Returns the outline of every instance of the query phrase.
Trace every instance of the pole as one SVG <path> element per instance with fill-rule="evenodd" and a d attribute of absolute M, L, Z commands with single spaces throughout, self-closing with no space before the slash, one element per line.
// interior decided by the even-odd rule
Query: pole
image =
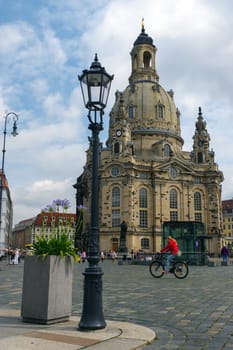
<path fill-rule="evenodd" d="M 5 164 L 6 143 L 7 127 L 7 122 L 11 115 L 14 122 L 12 135 L 15 136 L 17 135 L 16 128 L 17 130 L 16 123 L 17 119 L 18 121 L 18 116 L 17 114 L 13 112 L 9 112 L 4 116 L 5 120 L 4 125 L 4 130 L 3 134 L 4 134 L 3 140 L 2 159 L 1 177 L 0 186 L 0 239 L 2 236 L 1 232 L 2 230 L 2 210 L 3 194 L 3 190 L 5 178 L 4 166 Z M 9 231 L 8 233 L 8 251 L 9 249 Z"/>
<path fill-rule="evenodd" d="M 99 133 L 103 128 L 102 123 L 90 122 L 89 128 L 92 132 L 92 137 L 91 141 L 92 149 L 92 187 L 91 210 L 91 225 L 89 234 L 87 259 L 89 264 L 84 273 L 84 294 L 82 316 L 79 325 L 79 330 L 94 330 L 101 329 L 106 327 L 106 323 L 104 319 L 102 301 L 102 277 L 103 273 L 101 268 L 98 264 L 100 259 L 99 255 L 99 229 L 98 225 L 99 213 L 99 180 L 98 176 L 99 158 Z M 95 122 L 96 120 L 96 115 L 97 111 L 95 109 Z"/>
<path fill-rule="evenodd" d="M 4 133 L 3 141 L 2 158 L 1 176 L 0 193 L 0 235 L 1 237 L 2 221 L 2 207 L 3 193 L 3 189 L 4 183 L 3 185 L 5 175 L 4 172 L 5 153 L 6 151 L 5 147 L 6 141 L 6 131 L 7 119 L 8 113 L 5 117 L 4 130 L 3 135 Z"/>

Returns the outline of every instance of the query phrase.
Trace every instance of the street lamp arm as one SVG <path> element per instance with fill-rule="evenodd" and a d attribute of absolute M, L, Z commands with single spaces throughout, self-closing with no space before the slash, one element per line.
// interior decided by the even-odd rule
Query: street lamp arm
<path fill-rule="evenodd" d="M 19 117 L 18 114 L 17 114 L 14 112 L 9 112 L 6 114 L 7 115 L 3 117 L 6 119 L 10 116 L 13 115 L 13 117 L 14 115 L 13 120 L 18 120 Z"/>
<path fill-rule="evenodd" d="M 2 174 L 4 174 L 4 170 L 5 154 L 6 150 L 5 147 L 6 143 L 7 125 L 7 121 L 11 119 L 12 116 L 13 124 L 13 133 L 12 131 L 13 136 L 16 136 L 18 134 L 17 131 L 17 126 L 16 122 L 18 121 L 19 116 L 14 112 L 8 112 L 4 117 L 5 121 L 4 126 L 4 130 L 3 134 L 4 134 L 3 142 L 3 146 L 2 153 L 3 153 L 2 160 Z"/>

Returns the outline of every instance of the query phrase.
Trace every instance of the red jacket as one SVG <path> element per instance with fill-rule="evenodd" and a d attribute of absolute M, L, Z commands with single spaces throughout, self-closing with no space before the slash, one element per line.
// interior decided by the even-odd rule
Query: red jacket
<path fill-rule="evenodd" d="M 177 243 L 175 239 L 169 239 L 168 243 L 162 250 L 161 248 L 161 252 L 169 252 L 174 255 L 178 253 L 179 248 Z"/>

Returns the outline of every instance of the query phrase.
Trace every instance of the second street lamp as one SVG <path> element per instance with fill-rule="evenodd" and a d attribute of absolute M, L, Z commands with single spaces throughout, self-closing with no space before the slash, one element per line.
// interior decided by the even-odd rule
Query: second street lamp
<path fill-rule="evenodd" d="M 2 223 L 3 209 L 2 211 L 3 205 L 3 190 L 5 179 L 5 173 L 4 168 L 5 162 L 6 144 L 7 126 L 7 122 L 12 119 L 13 123 L 12 131 L 11 133 L 14 137 L 18 135 L 17 130 L 17 126 L 18 116 L 17 114 L 13 112 L 8 112 L 4 117 L 5 120 L 4 125 L 3 139 L 2 160 L 1 174 L 0 189 L 0 241 L 4 241 L 6 247 L 6 242 L 4 229 Z M 9 232 L 7 232 L 7 240 L 8 250 L 9 248 Z"/>
<path fill-rule="evenodd" d="M 78 77 L 80 81 L 83 98 L 85 107 L 89 110 L 88 116 L 89 124 L 89 128 L 92 132 L 91 144 L 92 150 L 92 167 L 91 210 L 91 222 L 88 240 L 88 249 L 87 254 L 88 266 L 85 270 L 84 275 L 84 293 L 82 314 L 79 326 L 79 330 L 95 330 L 105 328 L 106 324 L 103 313 L 102 298 L 102 277 L 103 273 L 101 268 L 98 264 L 100 259 L 99 238 L 99 227 L 98 223 L 99 217 L 99 205 L 98 201 L 99 195 L 99 182 L 98 178 L 99 156 L 99 133 L 103 128 L 103 119 L 104 109 L 107 103 L 113 76 L 108 74 L 98 61 L 97 54 L 89 70 L 83 70 L 82 75 Z"/>

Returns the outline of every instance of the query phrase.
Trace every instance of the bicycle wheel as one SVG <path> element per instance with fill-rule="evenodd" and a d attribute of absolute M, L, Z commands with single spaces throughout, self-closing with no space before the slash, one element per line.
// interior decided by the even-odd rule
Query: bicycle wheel
<path fill-rule="evenodd" d="M 156 261 L 152 261 L 149 267 L 150 272 L 153 277 L 158 278 L 162 277 L 164 274 L 164 264 L 163 266 L 162 262 L 158 261 L 154 260 Z"/>
<path fill-rule="evenodd" d="M 183 261 L 178 261 L 174 263 L 173 268 L 173 272 L 176 278 L 180 279 L 184 279 L 188 275 L 189 271 L 188 265 Z"/>

